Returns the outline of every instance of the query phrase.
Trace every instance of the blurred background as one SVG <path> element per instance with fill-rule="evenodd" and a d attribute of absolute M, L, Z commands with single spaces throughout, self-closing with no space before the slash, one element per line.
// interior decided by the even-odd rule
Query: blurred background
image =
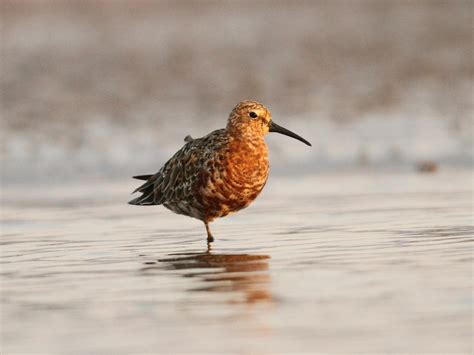
<path fill-rule="evenodd" d="M 362 167 L 415 169 L 421 165 L 472 167 L 473 59 L 472 0 L 425 1 L 342 0 L 334 1 L 5 1 L 1 1 L 1 110 L 2 122 L 1 157 L 2 177 L 7 182 L 35 178 L 39 180 L 91 176 L 121 177 L 157 171 L 165 160 L 182 145 L 186 134 L 198 137 L 225 126 L 227 117 L 234 105 L 244 99 L 256 99 L 269 107 L 276 122 L 302 135 L 314 144 L 312 149 L 282 136 L 269 137 L 274 171 L 288 172 L 293 164 L 310 171 Z"/>

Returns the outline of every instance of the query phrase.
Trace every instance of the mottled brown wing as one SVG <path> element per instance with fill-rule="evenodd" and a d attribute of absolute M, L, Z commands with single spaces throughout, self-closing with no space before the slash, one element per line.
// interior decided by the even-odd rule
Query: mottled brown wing
<path fill-rule="evenodd" d="M 220 148 L 226 142 L 224 130 L 218 130 L 202 138 L 192 140 L 187 143 L 161 168 L 159 172 L 149 178 L 144 184 L 137 188 L 134 192 L 140 192 L 143 194 L 128 203 L 135 205 L 156 205 L 181 201 L 188 201 L 193 198 L 193 194 L 199 189 L 199 183 L 202 183 L 202 177 L 206 172 L 209 161 L 212 161 L 213 157 Z"/>

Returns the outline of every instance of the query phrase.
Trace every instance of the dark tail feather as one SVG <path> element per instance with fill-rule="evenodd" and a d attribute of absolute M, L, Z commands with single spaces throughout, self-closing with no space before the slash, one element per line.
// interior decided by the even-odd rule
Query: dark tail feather
<path fill-rule="evenodd" d="M 139 187 L 136 191 L 138 191 L 142 193 L 142 195 L 128 202 L 129 204 L 134 205 L 153 205 L 154 187 L 152 183 L 147 186 L 142 185 L 144 186 Z"/>
<path fill-rule="evenodd" d="M 149 178 L 153 176 L 154 175 L 141 175 L 137 176 L 133 176 L 133 178 L 141 180 L 145 180 L 145 181 L 149 179 Z"/>
<path fill-rule="evenodd" d="M 142 195 L 128 202 L 129 204 L 136 205 L 152 205 L 161 204 L 154 201 L 155 194 L 160 192 L 155 191 L 155 183 L 159 180 L 160 176 L 156 174 L 154 175 L 146 175 L 134 176 L 135 179 L 144 180 L 146 182 L 133 191 L 133 193 L 140 192 Z"/>
<path fill-rule="evenodd" d="M 140 205 L 139 201 L 140 199 L 140 197 L 138 197 L 128 202 L 128 204 L 133 205 Z"/>
<path fill-rule="evenodd" d="M 128 204 L 133 205 L 145 206 L 148 205 L 153 205 L 153 203 L 148 200 L 144 199 L 143 196 L 140 196 L 128 202 Z"/>

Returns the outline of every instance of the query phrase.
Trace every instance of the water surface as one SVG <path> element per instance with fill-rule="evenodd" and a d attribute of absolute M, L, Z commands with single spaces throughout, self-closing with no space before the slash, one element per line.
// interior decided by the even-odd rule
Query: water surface
<path fill-rule="evenodd" d="M 1 284 L 2 308 L 2 353 L 28 352 L 53 354 L 188 353 L 311 353 L 322 352 L 433 353 L 472 354 L 472 171 L 442 172 L 431 175 L 408 173 L 381 173 L 327 174 L 285 177 L 272 176 L 264 192 L 251 207 L 237 214 L 215 222 L 212 226 L 216 241 L 209 250 L 205 240 L 205 229 L 199 221 L 173 214 L 162 207 L 138 207 L 125 204 L 135 181 L 92 181 L 53 185 L 9 185 L 2 188 Z"/>

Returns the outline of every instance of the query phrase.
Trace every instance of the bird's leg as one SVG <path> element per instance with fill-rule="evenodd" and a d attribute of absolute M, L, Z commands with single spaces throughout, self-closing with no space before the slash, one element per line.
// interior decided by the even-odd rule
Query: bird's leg
<path fill-rule="evenodd" d="M 207 249 L 206 254 L 212 254 L 212 242 L 211 244 L 208 240 L 207 245 Z"/>
<path fill-rule="evenodd" d="M 214 241 L 214 237 L 213 237 L 211 232 L 209 226 L 208 222 L 204 222 L 206 227 L 207 235 L 207 242 L 210 243 Z"/>

